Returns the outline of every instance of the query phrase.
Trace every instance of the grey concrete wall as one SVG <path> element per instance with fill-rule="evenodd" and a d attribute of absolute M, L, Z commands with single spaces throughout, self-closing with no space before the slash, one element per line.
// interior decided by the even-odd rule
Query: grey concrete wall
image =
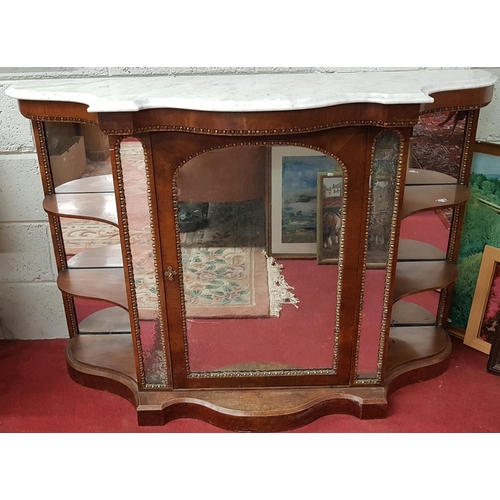
<path fill-rule="evenodd" d="M 330 72 L 414 70 L 422 68 L 292 68 L 288 67 L 270 68 L 157 68 L 121 67 L 10 68 L 4 66 L 0 71 L 0 338 L 11 339 L 67 338 L 67 330 L 61 296 L 56 285 L 56 270 L 47 218 L 42 208 L 43 193 L 30 123 L 19 113 L 16 100 L 6 96 L 4 91 L 7 86 L 17 80 L 47 78 L 76 78 L 110 76 L 123 77 L 141 75 L 213 73 L 247 73 Z M 479 139 L 500 143 L 500 102 L 496 94 L 493 103 L 482 112 L 478 134 Z M 500 78 L 500 68 L 490 69 Z"/>

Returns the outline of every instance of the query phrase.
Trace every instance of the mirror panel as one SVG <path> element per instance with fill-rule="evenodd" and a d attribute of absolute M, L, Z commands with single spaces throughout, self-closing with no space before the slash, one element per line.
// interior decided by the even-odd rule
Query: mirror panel
<path fill-rule="evenodd" d="M 367 227 L 367 240 L 365 252 L 365 267 L 359 329 L 356 379 L 372 379 L 378 377 L 379 353 L 383 335 L 388 325 L 387 310 L 387 302 L 388 284 L 392 270 L 392 263 L 389 254 L 389 248 L 394 237 L 393 232 L 393 227 L 396 222 L 395 211 L 396 192 L 399 166 L 402 153 L 402 138 L 396 131 L 387 130 L 382 132 L 376 137 L 373 152 L 370 182 L 370 199 Z"/>
<path fill-rule="evenodd" d="M 132 138 L 125 138 L 120 145 L 120 158 L 125 200 L 127 224 L 127 231 L 125 245 L 130 252 L 131 257 L 129 271 L 133 277 L 133 284 L 131 288 L 132 300 L 134 309 L 135 327 L 140 343 L 143 369 L 146 384 L 162 386 L 167 383 L 166 351 L 158 289 L 158 270 L 156 265 L 155 250 L 153 243 L 153 224 L 151 214 L 150 183 L 143 146 L 139 140 Z"/>
<path fill-rule="evenodd" d="M 469 111 L 444 111 L 422 114 L 413 131 L 411 168 L 428 170 L 447 175 L 455 179 L 459 178 Z"/>
<path fill-rule="evenodd" d="M 250 372 L 254 375 L 278 375 L 291 370 L 322 370 L 330 374 L 334 365 L 337 290 L 339 281 L 337 265 L 318 266 L 318 173 L 333 175 L 337 161 L 306 148 L 269 148 L 262 146 L 245 146 L 212 151 L 191 160 L 178 170 L 178 219 L 182 257 L 182 281 L 186 305 L 186 338 L 190 371 L 208 377 L 218 372 Z M 284 246 L 273 251 L 272 239 L 277 237 Z M 305 253 L 300 246 L 305 243 L 310 246 Z M 341 224 L 337 252 L 343 234 Z M 342 194 L 336 193 L 336 197 L 342 201 Z M 325 157 L 328 165 L 325 173 Z"/>

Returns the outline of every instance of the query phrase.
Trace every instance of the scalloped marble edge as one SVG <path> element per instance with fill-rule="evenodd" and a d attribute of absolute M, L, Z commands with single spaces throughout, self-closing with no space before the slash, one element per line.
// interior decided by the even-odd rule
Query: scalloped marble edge
<path fill-rule="evenodd" d="M 485 70 L 466 69 L 462 70 L 449 70 L 387 71 L 381 72 L 284 74 L 222 75 L 161 76 L 90 78 L 32 80 L 18 82 L 6 88 L 6 95 L 21 100 L 72 102 L 88 105 L 88 112 L 133 112 L 147 109 L 166 108 L 222 112 L 238 112 L 279 111 L 315 108 L 354 103 L 405 104 L 421 104 L 435 102 L 430 94 L 438 92 L 486 87 L 495 84 L 497 78 Z"/>

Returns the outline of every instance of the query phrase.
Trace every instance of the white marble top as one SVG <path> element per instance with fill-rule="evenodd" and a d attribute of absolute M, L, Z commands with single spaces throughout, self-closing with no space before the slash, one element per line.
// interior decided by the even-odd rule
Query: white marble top
<path fill-rule="evenodd" d="M 88 112 L 115 112 L 159 108 L 172 108 L 207 111 L 268 111 L 316 108 L 349 103 L 412 104 L 434 102 L 429 94 L 442 91 L 466 89 L 491 86 L 497 79 L 486 70 L 465 70 L 373 71 L 350 73 L 316 73 L 300 74 L 208 75 L 98 78 L 79 79 L 35 80 L 17 82 L 6 90 L 7 95 L 22 100 L 62 101 L 88 104 Z"/>

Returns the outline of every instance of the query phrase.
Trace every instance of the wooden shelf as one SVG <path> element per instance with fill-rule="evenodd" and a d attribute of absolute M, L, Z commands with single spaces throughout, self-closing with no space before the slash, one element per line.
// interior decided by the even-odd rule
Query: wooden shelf
<path fill-rule="evenodd" d="M 67 264 L 69 268 L 74 269 L 78 268 L 82 269 L 87 268 L 114 268 L 123 267 L 123 263 L 121 247 L 120 245 L 113 244 L 90 249 L 80 252 L 69 259 Z"/>
<path fill-rule="evenodd" d="M 440 261 L 446 259 L 446 254 L 438 248 L 430 244 L 418 240 L 400 239 L 398 250 L 398 261 Z"/>
<path fill-rule="evenodd" d="M 70 295 L 80 297 L 106 301 L 117 305 L 128 310 L 127 296 L 123 269 L 111 269 L 69 269 L 60 272 L 57 279 L 57 284 L 60 290 Z"/>
<path fill-rule="evenodd" d="M 393 305 L 392 312 L 391 326 L 395 327 L 410 326 L 429 326 L 437 324 L 435 315 L 423 307 L 417 304 L 408 301 L 400 300 Z"/>
<path fill-rule="evenodd" d="M 449 336 L 442 327 L 430 326 L 426 327 L 418 326 L 416 327 L 394 327 L 390 329 L 390 334 L 388 348 L 387 369 L 387 373 L 404 366 L 414 365 L 428 358 L 436 358 L 445 354 L 450 344 Z"/>
<path fill-rule="evenodd" d="M 67 182 L 55 188 L 56 194 L 66 194 L 89 193 L 114 193 L 114 184 L 112 175 L 101 175 L 99 176 L 95 176 L 82 178 Z"/>
<path fill-rule="evenodd" d="M 97 311 L 86 318 L 79 323 L 78 328 L 80 334 L 87 334 L 110 333 L 114 334 L 123 333 L 130 333 L 131 331 L 129 313 L 120 307 L 115 306 Z"/>
<path fill-rule="evenodd" d="M 43 207 L 46 212 L 50 214 L 62 217 L 76 218 L 101 221 L 118 227 L 118 223 L 115 198 L 114 194 L 98 193 L 80 193 L 78 194 L 59 194 L 46 196 L 43 202 Z"/>
<path fill-rule="evenodd" d="M 118 334 L 116 335 L 82 335 L 75 336 L 68 341 L 67 356 L 70 365 L 75 364 L 83 365 L 90 369 L 95 369 L 101 371 L 110 371 L 128 377 L 133 381 L 137 382 L 134 357 L 131 334 Z"/>
<path fill-rule="evenodd" d="M 457 265 L 448 261 L 431 261 L 427 262 L 402 262 L 397 264 L 396 273 L 394 295 L 394 302 L 402 298 L 410 295 L 428 290 L 443 288 L 455 282 L 458 277 Z"/>
<path fill-rule="evenodd" d="M 405 189 L 402 211 L 402 219 L 411 215 L 423 211 L 434 209 L 440 209 L 452 207 L 462 204 L 468 201 L 470 195 L 469 190 L 466 186 L 448 185 L 432 185 L 428 186 L 406 186 Z"/>
<path fill-rule="evenodd" d="M 407 172 L 406 177 L 406 186 L 431 185 L 446 185 L 448 184 L 453 185 L 457 185 L 457 180 L 451 176 L 438 172 L 429 170 L 421 169 L 410 168 Z"/>

